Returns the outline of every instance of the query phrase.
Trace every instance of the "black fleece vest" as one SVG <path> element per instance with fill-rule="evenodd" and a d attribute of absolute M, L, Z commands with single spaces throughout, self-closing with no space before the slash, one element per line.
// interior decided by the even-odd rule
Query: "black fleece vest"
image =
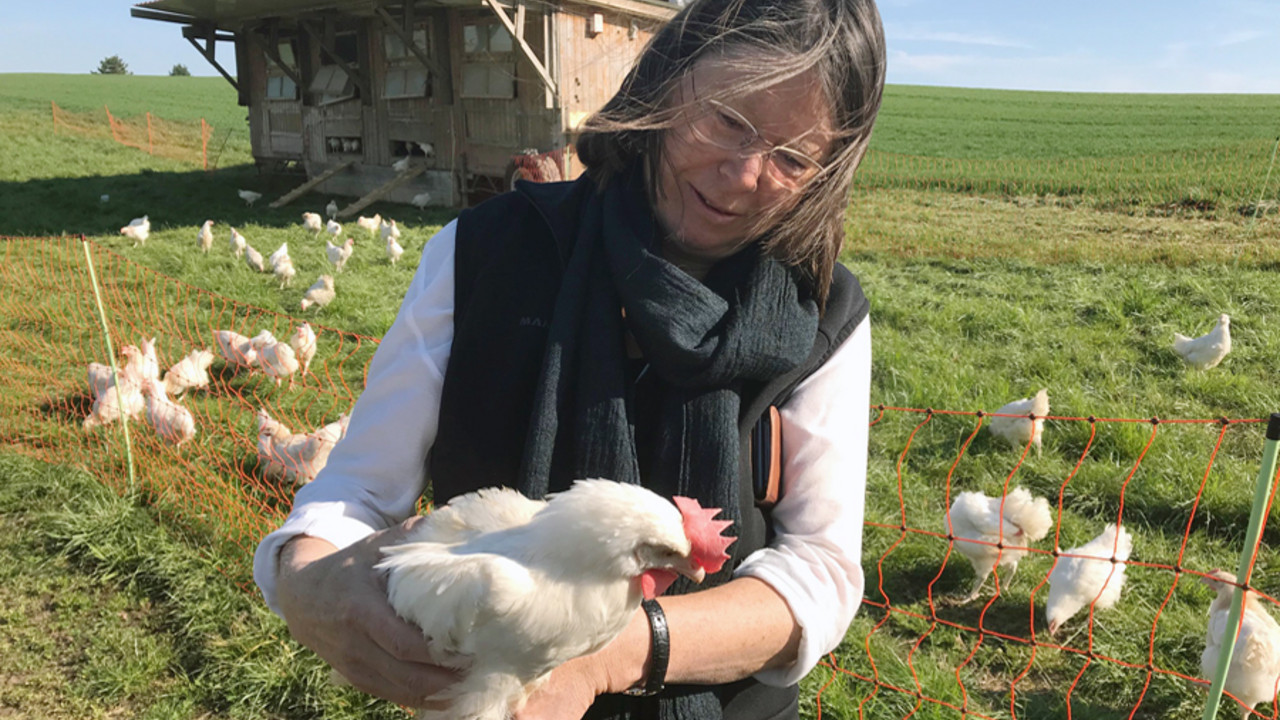
<path fill-rule="evenodd" d="M 518 477 L 551 317 L 565 266 L 574 241 L 580 204 L 595 187 L 586 176 L 574 182 L 536 184 L 520 183 L 517 190 L 494 198 L 459 215 L 456 234 L 454 339 L 443 385 L 437 437 L 426 463 L 434 504 L 441 505 L 453 497 L 487 487 L 512 485 Z M 767 383 L 755 383 L 743 388 L 739 428 L 742 448 L 740 489 L 741 524 L 737 541 L 730 549 L 734 567 L 749 554 L 765 546 L 772 535 L 768 515 L 755 504 L 747 439 L 753 426 L 771 405 L 780 405 L 803 379 L 819 368 L 867 315 L 869 304 L 853 274 L 837 264 L 827 305 L 809 357 L 792 371 Z M 748 679 L 717 689 L 726 707 L 726 720 L 796 718 L 798 688 L 772 688 Z M 645 700 L 610 696 L 597 702 L 588 717 L 600 716 L 599 710 L 631 711 L 633 718 L 648 717 Z M 681 692 L 674 685 L 667 692 Z"/>

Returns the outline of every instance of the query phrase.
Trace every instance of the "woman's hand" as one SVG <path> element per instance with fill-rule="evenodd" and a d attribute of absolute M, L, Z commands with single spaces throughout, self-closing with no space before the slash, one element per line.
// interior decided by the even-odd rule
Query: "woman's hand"
<path fill-rule="evenodd" d="M 581 720 L 598 695 L 606 691 L 604 674 L 595 656 L 585 656 L 568 661 L 552 671 L 547 682 L 532 694 L 522 709 L 513 716 L 513 720 Z"/>
<path fill-rule="evenodd" d="M 420 517 L 416 517 L 339 550 L 326 541 L 307 536 L 296 537 L 283 547 L 279 556 L 278 601 L 292 636 L 327 662 L 352 685 L 365 692 L 405 706 L 419 708 L 429 705 L 428 698 L 458 680 L 457 672 L 432 664 L 427 642 L 419 629 L 398 617 L 388 603 L 384 583 L 372 566 L 381 560 L 380 548 L 401 541 Z"/>

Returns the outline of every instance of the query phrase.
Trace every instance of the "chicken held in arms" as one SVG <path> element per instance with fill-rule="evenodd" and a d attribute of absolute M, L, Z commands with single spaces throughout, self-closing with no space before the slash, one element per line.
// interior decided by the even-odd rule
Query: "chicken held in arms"
<path fill-rule="evenodd" d="M 602 649 L 624 629 L 644 599 L 662 594 L 681 574 L 696 582 L 721 569 L 734 538 L 721 534 L 731 522 L 711 519 L 721 511 L 702 508 L 696 500 L 676 496 L 674 503 L 642 487 L 605 480 L 579 480 L 568 490 L 543 501 L 529 500 L 512 489 L 489 489 L 456 498 L 415 527 L 406 543 L 382 548 L 386 558 L 376 567 L 386 571 L 389 602 L 399 615 L 421 628 L 439 665 L 468 668 L 462 681 L 431 699 L 451 701 L 447 711 L 421 710 L 420 719 L 504 720 L 516 712 L 559 664 Z"/>

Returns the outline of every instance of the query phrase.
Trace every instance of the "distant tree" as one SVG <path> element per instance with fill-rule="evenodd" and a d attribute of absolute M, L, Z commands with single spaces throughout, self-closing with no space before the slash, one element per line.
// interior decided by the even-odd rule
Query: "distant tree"
<path fill-rule="evenodd" d="M 131 74 L 128 69 L 126 63 L 116 54 L 106 58 L 101 61 L 98 68 L 93 72 L 96 74 L 120 74 L 124 75 Z"/>
<path fill-rule="evenodd" d="M 190 76 L 191 74 L 188 68 L 183 64 L 179 63 L 174 65 L 169 74 L 169 76 Z"/>

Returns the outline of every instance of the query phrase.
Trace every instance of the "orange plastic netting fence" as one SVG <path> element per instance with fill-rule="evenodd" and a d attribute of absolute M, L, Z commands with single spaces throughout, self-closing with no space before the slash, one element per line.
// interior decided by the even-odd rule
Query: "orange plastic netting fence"
<path fill-rule="evenodd" d="M 848 637 L 813 673 L 818 717 L 1186 717 L 1204 683 L 1197 660 L 1204 641 L 1205 591 L 1182 580 L 1200 578 L 1215 567 L 1235 568 L 1241 528 L 1250 508 L 1224 487 L 1258 456 L 1262 427 L 1257 419 L 1144 419 L 1049 416 L 1046 428 L 1072 450 L 1057 466 L 1031 461 L 1031 442 L 1017 452 L 987 442 L 990 413 L 878 406 L 874 408 L 863 550 L 866 596 Z M 250 306 L 157 273 L 93 242 L 70 238 L 0 238 L 0 433 L 0 450 L 80 466 L 119 492 L 129 484 L 118 423 L 88 431 L 82 427 L 94 404 L 85 368 L 107 359 L 85 257 L 86 246 L 99 278 L 108 325 L 116 350 L 154 337 L 162 371 L 199 347 L 218 351 L 215 332 L 228 329 L 250 337 L 265 329 L 284 340 L 302 320 Z M 310 374 L 297 374 L 292 388 L 217 358 L 206 390 L 189 391 L 182 402 L 194 418 L 195 438 L 178 446 L 162 441 L 143 419 L 132 424 L 138 488 L 168 520 L 200 539 L 225 573 L 248 590 L 253 547 L 286 516 L 296 486 L 278 470 L 290 460 L 261 449 L 257 416 L 261 409 L 297 433 L 313 433 L 351 410 L 378 340 L 311 323 L 318 337 Z M 1081 553 L 1066 549 L 1120 523 L 1134 534 L 1134 553 L 1124 560 L 1102 553 L 1107 581 L 1121 569 L 1129 574 L 1118 607 L 1106 611 L 1095 596 L 1053 637 L 1046 633 L 1043 610 L 1054 566 Z M 959 535 L 945 513 L 962 490 L 983 489 L 992 498 L 1006 498 L 1020 485 L 1047 499 L 1053 526 L 1039 543 Z M 964 604 L 950 596 L 974 577 L 959 545 L 996 547 L 994 594 Z M 1252 548 L 1258 578 L 1266 578 L 1278 557 L 1265 541 Z M 1016 583 L 998 562 L 1004 552 L 1025 553 Z M 1197 453 L 1193 470 L 1170 459 L 1189 447 Z M 1245 577 L 1242 581 L 1270 607 L 1277 601 Z M 999 468 L 983 481 L 979 466 Z"/>
<path fill-rule="evenodd" d="M 88 137 L 109 137 L 118 143 L 154 155 L 199 165 L 206 170 L 210 169 L 210 142 L 213 136 L 213 129 L 202 117 L 197 121 L 177 121 L 164 119 L 147 112 L 140 116 L 125 118 L 114 115 L 107 106 L 103 106 L 103 114 L 70 112 L 50 101 L 54 133 L 73 133 Z"/>

